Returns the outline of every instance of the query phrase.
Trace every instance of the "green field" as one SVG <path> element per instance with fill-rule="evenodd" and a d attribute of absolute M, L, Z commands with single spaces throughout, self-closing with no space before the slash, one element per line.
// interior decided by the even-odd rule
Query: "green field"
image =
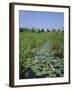
<path fill-rule="evenodd" d="M 28 31 L 20 31 L 19 34 L 19 75 L 20 79 L 38 78 L 57 77 L 63 77 L 64 75 L 64 32 L 60 31 L 50 31 L 46 32 L 42 31 L 44 32 Z"/>

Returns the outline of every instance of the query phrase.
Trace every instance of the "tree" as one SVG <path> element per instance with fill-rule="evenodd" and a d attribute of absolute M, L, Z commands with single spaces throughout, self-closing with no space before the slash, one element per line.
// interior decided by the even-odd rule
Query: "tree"
<path fill-rule="evenodd" d="M 34 32 L 35 32 L 35 28 L 33 27 L 31 31 Z"/>
<path fill-rule="evenodd" d="M 58 33 L 59 32 L 62 30 L 58 29 Z"/>
<path fill-rule="evenodd" d="M 44 32 L 44 29 L 41 29 L 41 32 Z"/>
<path fill-rule="evenodd" d="M 49 28 L 48 30 L 47 28 L 47 32 L 50 32 Z"/>
<path fill-rule="evenodd" d="M 41 32 L 39 28 L 38 27 L 37 31 L 39 34 Z"/>
<path fill-rule="evenodd" d="M 29 28 L 25 27 L 24 30 L 25 32 L 29 32 L 31 30 Z"/>
<path fill-rule="evenodd" d="M 20 28 L 20 32 L 23 32 L 24 30 L 24 28 Z"/>

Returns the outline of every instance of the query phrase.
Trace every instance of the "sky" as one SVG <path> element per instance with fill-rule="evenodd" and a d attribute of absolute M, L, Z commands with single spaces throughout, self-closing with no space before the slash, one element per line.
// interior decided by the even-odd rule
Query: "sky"
<path fill-rule="evenodd" d="M 41 11 L 43 12 L 39 11 L 28 11 L 20 10 L 19 13 L 19 27 L 21 28 L 25 28 L 25 27 L 29 28 L 33 28 L 33 27 L 38 28 L 42 29 L 40 28 L 46 29 L 59 28 L 65 27 L 64 26 L 64 13 L 60 12 L 45 12 Z"/>

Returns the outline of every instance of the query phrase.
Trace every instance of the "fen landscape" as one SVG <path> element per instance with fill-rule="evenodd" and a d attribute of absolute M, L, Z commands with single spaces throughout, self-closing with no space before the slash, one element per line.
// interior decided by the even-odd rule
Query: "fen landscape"
<path fill-rule="evenodd" d="M 25 79 L 42 78 L 48 78 L 63 77 L 64 75 L 64 27 L 63 29 L 64 25 L 64 15 L 63 13 L 49 12 L 40 12 L 24 11 L 20 11 L 20 19 L 19 36 L 19 78 L 21 79 Z M 51 30 L 47 27 L 51 27 L 52 28 Z"/>

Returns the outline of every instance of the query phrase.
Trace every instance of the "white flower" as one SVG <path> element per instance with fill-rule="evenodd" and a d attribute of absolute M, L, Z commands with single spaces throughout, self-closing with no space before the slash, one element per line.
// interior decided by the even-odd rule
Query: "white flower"
<path fill-rule="evenodd" d="M 46 61 L 42 60 L 43 63 Z"/>
<path fill-rule="evenodd" d="M 36 59 L 35 62 L 38 62 Z"/>

